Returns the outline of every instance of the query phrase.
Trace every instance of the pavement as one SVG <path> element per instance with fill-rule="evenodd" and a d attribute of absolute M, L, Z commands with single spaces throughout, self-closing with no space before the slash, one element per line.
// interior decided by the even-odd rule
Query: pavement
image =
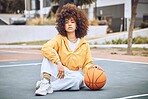
<path fill-rule="evenodd" d="M 39 49 L 43 46 L 39 45 L 0 45 L 0 48 L 24 48 L 33 49 L 37 49 L 38 48 Z M 109 44 L 107 45 L 90 45 L 91 48 L 127 48 L 127 44 Z M 148 48 L 148 44 L 132 44 L 132 47 L 135 48 Z"/>
<path fill-rule="evenodd" d="M 1 54 L 0 61 L 14 60 L 18 60 L 22 59 L 27 60 L 34 58 L 32 59 L 41 59 L 42 57 L 40 50 L 42 46 L 40 45 L 0 45 L 0 51 L 3 52 L 8 52 L 4 54 Z M 95 50 L 91 50 L 92 56 L 95 58 L 109 59 L 118 60 L 138 62 L 146 62 L 147 64 L 148 60 L 148 57 L 138 56 L 125 55 L 111 54 L 102 53 L 97 49 Z M 125 44 L 121 44 L 117 45 L 90 45 L 91 48 L 125 48 L 128 46 Z M 138 48 L 148 48 L 148 44 L 134 44 L 131 46 Z M 9 51 L 10 53 L 10 54 L 8 53 Z M 19 53 L 21 54 L 18 54 Z"/>
<path fill-rule="evenodd" d="M 87 88 L 82 89 L 79 91 L 62 91 L 54 92 L 53 94 L 49 94 L 45 96 L 39 97 L 38 97 L 34 95 L 35 89 L 35 85 L 36 81 L 40 79 L 40 67 L 42 59 L 41 51 L 39 49 L 27 48 L 16 48 L 10 47 L 12 48 L 0 48 L 0 99 L 37 99 L 35 98 L 45 99 L 49 98 L 50 99 L 65 99 L 65 97 L 68 99 L 122 99 L 148 99 L 148 78 L 147 80 L 148 74 L 148 57 L 137 56 L 123 55 L 116 55 L 101 53 L 97 50 L 91 50 L 92 55 L 93 57 L 94 63 L 100 65 L 104 70 L 107 76 L 107 81 L 105 85 L 102 89 L 97 91 L 93 91 Z"/>

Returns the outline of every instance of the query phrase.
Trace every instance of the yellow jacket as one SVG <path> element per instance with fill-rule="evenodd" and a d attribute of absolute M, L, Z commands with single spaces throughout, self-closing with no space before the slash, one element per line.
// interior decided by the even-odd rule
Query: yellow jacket
<path fill-rule="evenodd" d="M 67 37 L 63 36 L 59 34 L 56 37 L 50 40 L 46 43 L 44 44 L 42 48 L 42 52 L 43 56 L 50 60 L 51 61 L 56 64 L 59 61 L 65 66 L 69 69 L 72 70 L 79 70 L 81 67 L 84 73 L 85 73 L 90 66 L 92 66 L 93 62 L 92 64 L 92 57 L 90 52 L 90 48 L 88 42 L 83 38 L 81 38 L 79 43 L 76 48 L 74 52 L 71 51 L 69 45 L 68 46 L 68 41 Z"/>

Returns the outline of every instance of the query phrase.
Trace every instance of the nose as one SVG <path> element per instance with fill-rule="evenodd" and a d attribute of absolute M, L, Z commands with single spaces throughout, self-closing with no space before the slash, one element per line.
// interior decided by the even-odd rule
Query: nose
<path fill-rule="evenodd" d="M 68 22 L 68 26 L 71 26 L 71 22 Z"/>

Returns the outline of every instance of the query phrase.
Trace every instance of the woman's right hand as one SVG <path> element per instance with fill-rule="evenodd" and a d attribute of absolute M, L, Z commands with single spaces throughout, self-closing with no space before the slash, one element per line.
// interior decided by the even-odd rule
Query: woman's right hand
<path fill-rule="evenodd" d="M 64 78 L 64 68 L 61 62 L 58 62 L 57 64 L 58 72 L 57 77 L 61 79 Z"/>

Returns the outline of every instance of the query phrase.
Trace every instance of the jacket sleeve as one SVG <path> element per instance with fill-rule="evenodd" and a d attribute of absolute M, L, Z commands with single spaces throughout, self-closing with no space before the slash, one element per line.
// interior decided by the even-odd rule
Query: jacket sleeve
<path fill-rule="evenodd" d="M 85 62 L 82 68 L 82 70 L 84 73 L 85 74 L 87 72 L 88 68 L 92 67 L 93 66 L 92 57 L 90 50 L 90 47 L 88 43 L 87 45 L 87 49 L 86 47 L 87 50 L 86 51 Z"/>
<path fill-rule="evenodd" d="M 46 43 L 44 44 L 41 50 L 43 56 L 50 60 L 51 61 L 56 64 L 59 60 L 60 61 L 58 53 L 57 53 L 59 48 L 58 47 L 59 40 L 58 42 L 59 39 L 57 35 L 56 37 L 50 40 Z"/>

